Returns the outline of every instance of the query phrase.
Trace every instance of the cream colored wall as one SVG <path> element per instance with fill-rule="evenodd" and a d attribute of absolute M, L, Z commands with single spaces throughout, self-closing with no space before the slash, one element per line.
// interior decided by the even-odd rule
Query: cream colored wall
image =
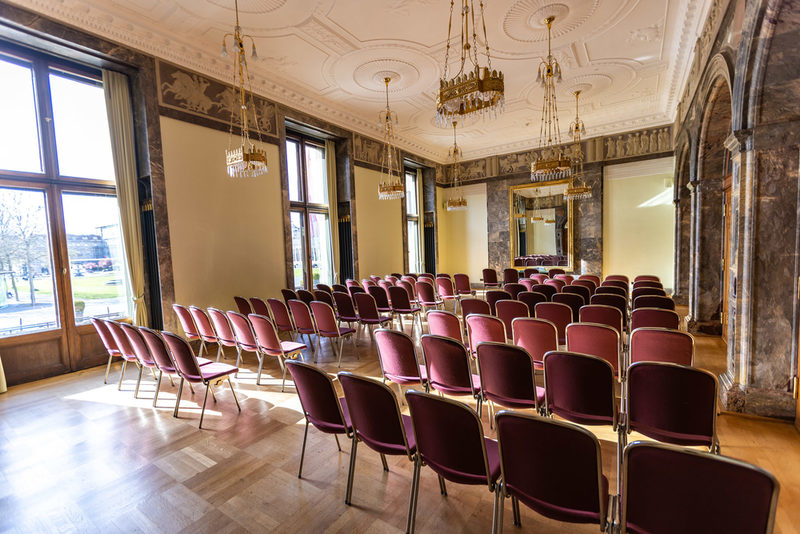
<path fill-rule="evenodd" d="M 266 144 L 269 170 L 267 174 L 257 178 L 232 179 L 225 173 L 224 150 L 228 145 L 228 133 L 161 116 L 162 142 L 176 302 L 187 305 L 214 306 L 223 309 L 235 309 L 233 295 L 269 297 L 278 296 L 285 283 L 284 244 L 278 146 Z"/>
<path fill-rule="evenodd" d="M 401 200 L 379 200 L 377 196 L 378 185 L 380 181 L 380 173 L 363 167 L 355 166 L 356 220 L 359 272 L 361 278 L 374 274 L 379 276 L 394 272 L 404 272 L 403 263 L 406 252 L 403 246 L 402 229 L 405 223 L 401 213 Z"/>
<path fill-rule="evenodd" d="M 672 158 L 665 158 L 664 162 L 659 160 L 606 167 L 604 171 L 603 218 L 603 274 L 623 274 L 632 278 L 640 274 L 651 274 L 659 276 L 665 288 L 670 289 L 674 287 L 674 206 L 672 202 L 671 172 Z"/>
<path fill-rule="evenodd" d="M 448 212 L 443 205 L 451 189 L 437 188 L 437 237 L 439 256 L 439 263 L 437 268 L 440 272 L 468 274 L 472 283 L 478 283 L 482 277 L 482 269 L 488 267 L 487 184 L 475 184 L 462 187 L 462 191 L 468 202 L 468 210 Z"/>

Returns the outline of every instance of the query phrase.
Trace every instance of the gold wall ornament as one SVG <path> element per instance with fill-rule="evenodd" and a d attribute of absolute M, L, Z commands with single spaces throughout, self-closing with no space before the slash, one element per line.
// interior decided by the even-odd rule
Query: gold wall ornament
<path fill-rule="evenodd" d="M 243 33 L 239 21 L 238 0 L 235 0 L 235 25 L 233 33 L 223 35 L 221 57 L 228 57 L 226 41 L 230 36 L 235 50 L 234 59 L 233 100 L 229 129 L 229 145 L 225 153 L 227 173 L 231 177 L 257 177 L 267 172 L 267 158 L 265 150 L 259 146 L 251 139 L 249 122 L 251 112 L 258 139 L 258 144 L 262 144 L 262 137 L 257 109 L 254 102 L 244 43 L 245 39 L 250 39 L 251 45 L 251 57 L 257 59 L 255 43 L 253 37 Z M 234 119 L 237 114 L 236 109 L 238 104 L 238 120 L 236 125 L 240 130 L 240 140 L 234 147 Z"/>
<path fill-rule="evenodd" d="M 378 188 L 378 198 L 382 200 L 395 200 L 403 198 L 405 194 L 405 188 L 402 176 L 395 174 L 395 168 L 399 166 L 400 161 L 399 154 L 395 141 L 394 127 L 398 125 L 397 114 L 390 109 L 388 89 L 391 78 L 385 76 L 384 81 L 385 85 L 386 105 L 385 109 L 379 113 L 378 123 L 383 130 L 383 148 L 381 152 L 381 159 L 380 182 Z"/>
<path fill-rule="evenodd" d="M 455 120 L 470 118 L 474 121 L 478 117 L 495 117 L 504 110 L 504 77 L 502 72 L 492 69 L 490 51 L 486 31 L 483 0 L 479 2 L 483 40 L 487 66 L 481 66 L 478 55 L 478 32 L 475 22 L 474 0 L 460 0 L 461 8 L 460 39 L 461 53 L 459 70 L 452 76 L 448 76 L 450 45 L 453 21 L 453 15 L 455 0 L 451 0 L 447 42 L 443 71 L 437 96 L 436 111 L 436 125 L 447 126 Z M 470 43 L 470 32 L 472 39 Z"/>
<path fill-rule="evenodd" d="M 581 141 L 583 135 L 585 135 L 585 126 L 583 122 L 579 117 L 579 98 L 582 91 L 579 90 L 572 92 L 575 97 L 576 113 L 575 118 L 570 125 L 570 133 L 573 141 L 572 160 L 572 184 L 564 191 L 564 198 L 568 200 L 583 200 L 591 198 L 592 194 L 592 188 L 585 183 L 584 170 L 583 165 L 584 159 Z"/>
<path fill-rule="evenodd" d="M 466 210 L 468 204 L 461 187 L 459 162 L 463 154 L 461 148 L 457 145 L 456 130 L 458 121 L 452 121 L 454 143 L 449 152 L 449 157 L 452 161 L 452 180 L 453 186 L 445 205 L 447 211 Z"/>
<path fill-rule="evenodd" d="M 562 71 L 559 63 L 552 54 L 551 45 L 551 27 L 555 17 L 551 16 L 544 19 L 548 33 L 548 54 L 540 63 L 536 81 L 541 84 L 544 90 L 539 142 L 540 151 L 531 164 L 531 180 L 536 182 L 563 179 L 569 177 L 571 172 L 571 160 L 562 152 L 555 85 L 562 80 Z"/>

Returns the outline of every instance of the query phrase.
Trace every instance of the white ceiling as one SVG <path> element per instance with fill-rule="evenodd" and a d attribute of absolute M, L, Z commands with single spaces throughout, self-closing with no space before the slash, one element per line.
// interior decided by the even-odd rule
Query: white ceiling
<path fill-rule="evenodd" d="M 466 159 L 537 147 L 543 90 L 534 82 L 540 58 L 546 53 L 546 30 L 540 21 L 549 13 L 558 15 L 553 27 L 554 55 L 560 60 L 564 75 L 558 90 L 561 128 L 565 132 L 574 114 L 573 90 L 582 88 L 581 115 L 590 137 L 671 123 L 688 74 L 692 50 L 712 0 L 485 0 L 488 41 L 493 51 L 492 66 L 505 72 L 506 108 L 501 118 L 459 127 L 459 143 Z M 260 60 L 250 63 L 255 92 L 364 134 L 380 138 L 377 116 L 383 105 L 383 77 L 388 73 L 395 78 L 390 87 L 391 106 L 399 114 L 399 146 L 442 163 L 452 142 L 451 131 L 434 126 L 435 94 L 444 59 L 449 5 L 448 0 L 239 0 L 242 30 L 255 37 Z M 233 28 L 233 0 L 13 0 L 11 2 L 216 78 L 231 79 L 231 61 L 220 57 L 222 35 Z"/>

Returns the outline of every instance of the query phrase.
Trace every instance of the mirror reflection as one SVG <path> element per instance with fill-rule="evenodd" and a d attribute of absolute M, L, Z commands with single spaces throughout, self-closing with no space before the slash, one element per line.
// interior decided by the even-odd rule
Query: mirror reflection
<path fill-rule="evenodd" d="M 564 193 L 569 184 L 567 180 L 558 182 L 534 183 L 511 187 L 510 192 L 511 250 L 513 266 L 518 267 L 532 266 L 537 267 L 564 267 L 571 268 L 572 264 L 572 203 L 564 198 Z"/>

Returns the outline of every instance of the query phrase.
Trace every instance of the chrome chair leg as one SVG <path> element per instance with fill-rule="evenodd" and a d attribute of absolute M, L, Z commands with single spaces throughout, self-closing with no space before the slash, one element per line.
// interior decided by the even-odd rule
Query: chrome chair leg
<path fill-rule="evenodd" d="M 493 528 L 492 532 L 502 533 L 503 529 L 504 503 L 504 499 L 502 496 L 502 489 L 501 491 L 499 501 L 495 503 L 496 515 L 495 513 L 493 524 Z M 499 488 L 499 482 L 498 485 Z M 497 500 L 497 494 L 496 497 Z"/>
<path fill-rule="evenodd" d="M 414 467 L 412 477 L 411 493 L 409 500 L 409 506 L 406 529 L 406 533 L 409 534 L 413 533 L 415 528 L 415 523 L 416 507 L 419 490 L 421 463 L 418 453 L 414 460 Z"/>
<path fill-rule="evenodd" d="M 302 446 L 301 449 L 301 455 L 298 473 L 298 478 L 302 478 L 302 471 L 304 459 L 304 455 L 306 446 L 307 435 L 309 424 L 307 418 L 305 422 L 305 427 Z"/>
<path fill-rule="evenodd" d="M 202 429 L 202 424 L 204 416 L 204 413 L 206 406 L 208 394 L 211 385 L 210 383 L 206 383 L 206 391 L 204 396 L 203 407 L 202 407 L 200 420 L 198 428 Z"/>
<path fill-rule="evenodd" d="M 380 453 L 380 457 L 382 462 L 383 468 L 383 470 L 388 472 L 389 470 L 385 455 L 382 453 Z"/>
<path fill-rule="evenodd" d="M 138 398 L 138 394 L 141 380 L 143 372 L 144 367 L 143 366 L 139 366 L 139 372 L 137 382 L 135 388 L 134 394 L 134 398 Z"/>
<path fill-rule="evenodd" d="M 104 380 L 104 384 L 107 384 L 108 376 L 110 371 L 110 367 L 112 362 L 113 356 L 109 356 L 107 367 Z"/>
<path fill-rule="evenodd" d="M 217 401 L 213 387 L 213 384 L 209 383 L 208 388 L 210 390 L 212 397 L 214 403 L 218 402 Z"/>
<path fill-rule="evenodd" d="M 257 377 L 256 381 L 256 385 L 261 385 L 261 377 L 263 365 L 263 357 L 260 353 L 256 353 L 259 363 Z"/>
<path fill-rule="evenodd" d="M 441 495 L 446 496 L 447 496 L 446 484 L 445 481 L 441 475 L 437 475 L 440 487 L 440 491 Z"/>
<path fill-rule="evenodd" d="M 153 403 L 153 407 L 156 407 L 157 400 L 160 388 L 162 378 L 163 374 L 163 371 L 159 370 L 154 396 Z"/>
<path fill-rule="evenodd" d="M 236 393 L 229 375 L 227 376 L 230 388 L 231 388 L 232 394 L 236 403 L 238 411 L 241 412 L 241 408 Z"/>
<path fill-rule="evenodd" d="M 351 501 L 352 489 L 355 465 L 358 439 L 353 433 L 352 442 L 350 456 L 350 464 L 347 482 L 345 503 L 348 505 L 351 505 Z"/>
<path fill-rule="evenodd" d="M 235 374 L 238 379 L 238 369 L 240 363 L 241 357 L 241 350 L 239 346 L 237 344 L 236 348 L 237 352 L 236 364 L 235 365 L 237 368 L 237 370 Z"/>
<path fill-rule="evenodd" d="M 497 530 L 498 517 L 503 506 L 503 501 L 502 499 L 500 485 L 496 483 L 495 491 L 493 511 L 492 520 L 492 532 L 496 533 L 501 531 Z"/>
<path fill-rule="evenodd" d="M 120 378 L 118 387 L 118 391 L 121 391 L 121 386 L 123 382 L 125 372 L 127 363 L 127 360 L 123 359 L 123 361 Z"/>
<path fill-rule="evenodd" d="M 334 434 L 334 436 L 337 446 L 338 451 L 340 452 L 342 451 L 339 440 L 338 439 L 338 435 L 336 434 Z"/>
<path fill-rule="evenodd" d="M 173 415 L 176 419 L 178 416 L 178 412 L 184 383 L 184 379 L 185 378 L 181 377 L 176 398 L 176 402 Z"/>
<path fill-rule="evenodd" d="M 513 524 L 519 528 L 521 525 L 521 521 L 519 505 L 518 499 L 512 495 L 511 502 L 512 502 Z"/>

